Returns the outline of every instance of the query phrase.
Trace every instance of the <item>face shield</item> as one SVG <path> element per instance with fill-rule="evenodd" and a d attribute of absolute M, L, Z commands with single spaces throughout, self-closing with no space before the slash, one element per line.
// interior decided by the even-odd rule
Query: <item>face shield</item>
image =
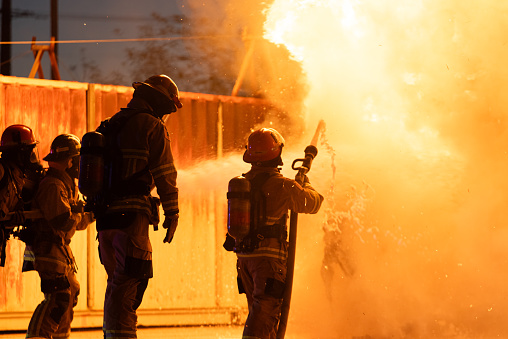
<path fill-rule="evenodd" d="M 38 149 L 36 145 L 32 150 L 30 155 L 29 160 L 31 164 L 40 164 L 40 159 Z"/>
<path fill-rule="evenodd" d="M 30 147 L 24 147 L 20 149 L 17 153 L 17 162 L 25 172 L 28 171 L 39 171 L 42 167 L 39 157 L 38 150 L 36 146 Z"/>

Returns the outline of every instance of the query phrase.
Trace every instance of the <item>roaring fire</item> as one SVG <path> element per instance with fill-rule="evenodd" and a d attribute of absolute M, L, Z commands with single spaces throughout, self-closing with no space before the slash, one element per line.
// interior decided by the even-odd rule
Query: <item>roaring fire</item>
<path fill-rule="evenodd" d="M 503 244 L 508 237 L 506 208 L 508 204 L 507 155 L 507 66 L 508 46 L 505 35 L 507 6 L 491 0 L 473 5 L 463 1 L 339 0 L 276 0 L 267 8 L 264 38 L 283 47 L 302 65 L 310 91 L 304 101 L 309 134 L 321 118 L 327 123 L 326 138 L 309 176 L 313 185 L 325 195 L 327 205 L 321 214 L 324 230 L 313 228 L 317 216 L 304 216 L 301 222 L 308 223 L 297 251 L 303 276 L 295 277 L 295 299 L 292 311 L 294 334 L 312 330 L 312 338 L 370 337 L 375 338 L 486 338 L 508 336 L 508 327 L 503 320 L 508 307 L 505 284 L 508 253 Z M 322 276 L 316 281 L 308 280 L 309 276 Z"/>
<path fill-rule="evenodd" d="M 417 87 L 418 81 L 422 76 L 417 69 L 410 69 L 406 64 L 394 65 L 394 44 L 400 44 L 394 37 L 387 36 L 386 28 L 377 26 L 385 22 L 374 22 L 366 12 L 370 4 L 372 11 L 381 11 L 373 0 L 371 4 L 358 1 L 344 0 L 340 1 L 334 0 L 280 0 L 274 2 L 267 13 L 267 19 L 265 23 L 265 38 L 277 44 L 283 44 L 290 52 L 294 59 L 300 61 L 307 75 L 311 90 L 309 95 L 306 99 L 307 115 L 314 119 L 325 118 L 328 122 L 344 124 L 344 117 L 369 135 L 375 130 L 375 137 L 386 134 L 402 143 L 421 148 L 414 135 L 424 143 L 432 142 L 439 133 L 427 125 L 413 126 L 409 132 L 406 124 L 409 102 L 416 99 L 407 95 L 423 95 Z M 398 6 L 394 17 L 399 19 L 401 25 L 417 18 L 418 13 L 422 11 L 422 4 L 417 2 L 413 5 Z M 361 122 L 377 123 L 375 127 L 370 126 Z M 428 150 L 436 150 L 434 143 Z M 392 22 L 395 30 L 398 22 Z M 442 149 L 442 144 L 437 150 Z"/>

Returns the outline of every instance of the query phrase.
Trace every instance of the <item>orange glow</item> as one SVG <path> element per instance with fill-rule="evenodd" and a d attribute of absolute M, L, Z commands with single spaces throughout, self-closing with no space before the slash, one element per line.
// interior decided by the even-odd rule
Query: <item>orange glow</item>
<path fill-rule="evenodd" d="M 308 142 L 319 119 L 327 123 L 325 138 L 309 176 L 311 182 L 327 199 L 322 211 L 316 216 L 300 216 L 294 292 L 288 331 L 296 338 L 341 338 L 360 337 L 383 338 L 487 338 L 508 336 L 504 318 L 508 308 L 507 268 L 508 262 L 508 175 L 507 74 L 508 46 L 506 37 L 508 5 L 489 0 L 474 4 L 462 1 L 276 0 L 266 11 L 264 38 L 287 49 L 293 58 L 301 64 L 309 89 L 304 101 L 307 136 L 300 142 Z M 302 147 L 287 145 L 286 164 L 301 155 Z M 333 231 L 338 252 L 331 251 L 329 234 L 322 230 Z M 331 254 L 342 258 L 326 262 L 322 270 L 321 261 Z M 292 176 L 291 169 L 285 168 L 285 175 Z M 315 227 L 319 220 L 324 227 Z"/>

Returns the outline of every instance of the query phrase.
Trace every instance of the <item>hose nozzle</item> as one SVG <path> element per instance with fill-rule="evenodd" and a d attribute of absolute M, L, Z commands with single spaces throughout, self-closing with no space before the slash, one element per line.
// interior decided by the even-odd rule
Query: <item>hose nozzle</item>
<path fill-rule="evenodd" d="M 292 164 L 292 169 L 298 171 L 296 177 L 299 182 L 299 178 L 303 178 L 305 174 L 309 172 L 313 161 L 316 156 L 317 156 L 318 150 L 316 146 L 319 140 L 319 136 L 323 133 L 326 126 L 324 121 L 320 120 L 315 133 L 310 144 L 305 148 L 304 153 L 305 154 L 304 158 L 295 159 Z M 296 164 L 301 162 L 301 166 L 297 167 Z"/>

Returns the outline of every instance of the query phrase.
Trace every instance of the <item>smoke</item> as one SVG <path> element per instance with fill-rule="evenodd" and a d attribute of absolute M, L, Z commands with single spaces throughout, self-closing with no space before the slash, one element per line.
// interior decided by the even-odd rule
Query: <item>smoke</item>
<path fill-rule="evenodd" d="M 270 40 L 272 65 L 288 67 L 259 67 L 255 72 L 265 96 L 286 110 L 291 121 L 285 126 L 270 125 L 283 131 L 286 142 L 283 174 L 291 177 L 290 161 L 301 156 L 320 119 L 326 120 L 327 128 L 309 176 L 311 183 L 326 199 L 318 215 L 300 215 L 295 280 L 287 338 L 479 338 L 508 337 L 508 327 L 503 316 L 508 312 L 507 280 L 508 237 L 507 122 L 506 118 L 508 74 L 507 20 L 508 4 L 492 0 L 482 2 L 422 0 L 414 1 L 277 0 L 271 1 L 214 3 L 227 9 L 229 25 L 236 27 L 246 26 Z"/>
<path fill-rule="evenodd" d="M 178 169 L 178 186 L 180 191 L 185 192 L 194 192 L 197 187 L 200 191 L 207 192 L 226 192 L 228 188 L 229 179 L 243 174 L 250 170 L 250 165 L 242 161 L 242 157 L 243 153 L 232 153 L 218 160 L 203 161 L 192 167 L 188 167 L 183 169 Z M 226 193 L 222 194 L 225 202 Z"/>
<path fill-rule="evenodd" d="M 320 152 L 309 176 L 316 187 L 327 198 L 322 210 L 317 216 L 303 216 L 301 220 L 291 326 L 293 338 L 487 338 L 508 336 L 508 328 L 502 317 L 508 309 L 505 283 L 506 277 L 507 206 L 506 103 L 506 69 L 504 65 L 508 51 L 505 37 L 507 6 L 497 2 L 385 1 L 275 1 L 267 20 L 268 37 L 279 38 L 302 64 L 310 89 L 305 100 L 307 135 L 320 118 L 326 121 L 328 143 L 334 151 L 337 173 L 333 174 L 330 153 Z M 322 222 L 322 229 L 315 226 L 318 220 Z"/>

